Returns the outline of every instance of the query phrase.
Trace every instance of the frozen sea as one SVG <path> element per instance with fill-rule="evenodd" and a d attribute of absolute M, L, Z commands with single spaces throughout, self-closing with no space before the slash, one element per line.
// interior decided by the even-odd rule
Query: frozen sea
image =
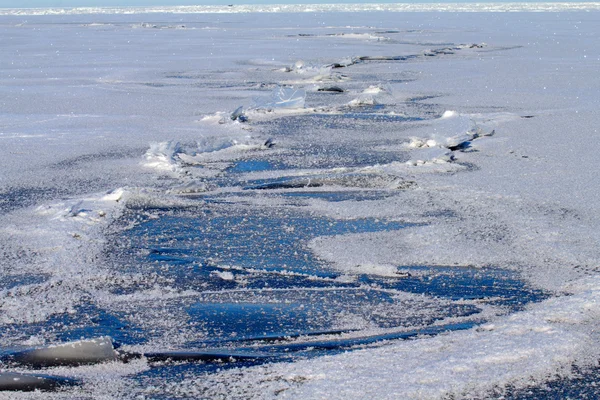
<path fill-rule="evenodd" d="M 600 3 L 523 3 L 478 5 L 454 4 L 190 7 L 109 9 L 0 9 L 0 390 L 0 399 L 269 399 L 598 398 L 600 381 L 600 176 L 598 172 L 600 88 Z"/>

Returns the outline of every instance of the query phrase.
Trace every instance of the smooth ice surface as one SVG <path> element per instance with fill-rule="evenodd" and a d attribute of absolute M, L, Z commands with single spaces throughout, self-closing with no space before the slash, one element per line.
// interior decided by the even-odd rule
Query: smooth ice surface
<path fill-rule="evenodd" d="M 93 365 L 14 370 L 75 378 L 83 384 L 58 393 L 0 394 L 0 398 L 146 397 L 305 398 L 425 398 L 498 396 L 508 389 L 523 392 L 552 378 L 572 382 L 573 367 L 585 371 L 598 360 L 600 184 L 597 168 L 600 48 L 600 15 L 595 4 L 520 3 L 511 5 L 430 5 L 431 9 L 478 11 L 467 13 L 392 13 L 388 10 L 426 10 L 427 5 L 286 6 L 128 9 L 2 10 L 0 18 L 0 143 L 0 347 L 5 352 L 109 335 L 127 350 L 147 352 L 197 350 L 217 343 L 234 352 L 241 336 L 252 336 L 245 350 L 269 340 L 295 350 L 271 363 L 179 365 L 142 359 Z M 255 108 L 255 101 L 292 88 L 300 94 L 291 108 Z M 381 343 L 362 339 L 426 331 L 432 334 Z M 343 91 L 318 91 L 325 86 L 339 86 Z M 488 11 L 557 11 L 496 13 Z M 443 326 L 462 326 L 444 333 Z"/>

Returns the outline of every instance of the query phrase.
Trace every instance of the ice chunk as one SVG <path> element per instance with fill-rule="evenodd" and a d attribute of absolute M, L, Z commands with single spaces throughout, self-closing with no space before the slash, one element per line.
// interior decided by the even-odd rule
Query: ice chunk
<path fill-rule="evenodd" d="M 245 122 L 249 121 L 248 120 L 248 119 L 244 113 L 244 107 L 240 106 L 230 115 L 230 119 L 234 121 Z"/>
<path fill-rule="evenodd" d="M 378 102 L 372 94 L 362 94 L 348 103 L 349 106 L 362 106 L 375 105 L 379 104 Z"/>
<path fill-rule="evenodd" d="M 250 137 L 239 138 L 239 140 L 228 138 L 211 137 L 209 138 L 204 138 L 197 143 L 197 149 L 178 153 L 177 156 L 183 166 L 200 165 L 210 162 L 230 161 L 239 157 L 242 153 L 250 151 L 262 151 L 273 147 L 274 143 L 272 139 L 264 141 L 254 139 Z"/>
<path fill-rule="evenodd" d="M 368 88 L 364 89 L 362 93 L 367 94 L 374 94 L 387 93 L 391 95 L 392 91 L 389 85 L 377 84 L 379 85 L 370 85 Z"/>
<path fill-rule="evenodd" d="M 176 171 L 178 167 L 177 155 L 182 151 L 179 143 L 175 141 L 168 141 L 166 142 L 157 142 L 151 143 L 150 147 L 144 155 L 145 161 L 144 165 L 148 167 L 163 171 Z"/>
<path fill-rule="evenodd" d="M 301 73 L 305 72 L 306 68 L 305 64 L 302 60 L 298 60 L 292 66 L 288 66 L 284 68 L 283 69 L 284 72 L 294 72 Z"/>
<path fill-rule="evenodd" d="M 494 131 L 485 135 L 469 115 L 462 115 L 454 111 L 445 111 L 440 118 L 432 122 L 430 134 L 426 137 L 412 137 L 407 146 L 411 148 L 428 148 L 441 147 L 453 150 L 457 150 L 468 146 L 469 142 L 481 136 L 492 136 Z"/>
<path fill-rule="evenodd" d="M 26 374 L 14 372 L 0 372 L 0 391 L 49 391 L 58 390 L 63 387 L 73 385 L 77 383 L 76 380 L 64 377 L 41 374 Z"/>
<path fill-rule="evenodd" d="M 121 200 L 125 192 L 126 191 L 122 188 L 118 188 L 109 192 L 100 199 L 103 201 L 112 201 L 117 202 Z"/>
<path fill-rule="evenodd" d="M 278 86 L 273 91 L 269 100 L 265 102 L 257 101 L 256 104 L 256 108 L 282 108 L 289 109 L 304 108 L 305 103 L 306 93 L 304 90 L 291 87 L 286 87 Z"/>
<path fill-rule="evenodd" d="M 442 114 L 441 119 L 445 119 L 457 117 L 459 114 L 455 111 L 451 110 L 447 110 Z"/>
<path fill-rule="evenodd" d="M 441 146 L 452 149 L 460 146 L 477 137 L 479 129 L 470 117 L 466 115 L 462 115 L 454 111 L 445 111 L 441 118 L 437 120 L 433 127 L 433 132 L 431 139 L 435 140 Z"/>
<path fill-rule="evenodd" d="M 300 71 L 305 69 L 305 63 L 303 61 L 299 60 L 292 66 L 292 69 L 296 71 Z"/>
<path fill-rule="evenodd" d="M 36 368 L 44 367 L 63 366 L 61 365 L 74 366 L 99 363 L 113 361 L 117 360 L 117 354 L 113 346 L 112 340 L 108 337 L 102 337 L 94 339 L 67 343 L 59 345 L 42 348 L 27 350 L 11 354 L 5 357 L 3 361 L 12 364 L 32 366 Z"/>
<path fill-rule="evenodd" d="M 232 272 L 228 271 L 215 271 L 211 273 L 211 274 L 223 280 L 228 281 L 233 281 L 235 278 L 234 274 Z"/>
<path fill-rule="evenodd" d="M 328 65 L 327 67 L 332 68 L 344 68 L 355 64 L 360 61 L 357 57 L 348 57 L 339 61 Z"/>

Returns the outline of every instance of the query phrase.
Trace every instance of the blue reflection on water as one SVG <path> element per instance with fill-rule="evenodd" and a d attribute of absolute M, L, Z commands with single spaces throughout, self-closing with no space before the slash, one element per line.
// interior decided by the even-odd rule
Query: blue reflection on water
<path fill-rule="evenodd" d="M 395 230 L 403 229 L 408 224 L 400 222 L 371 219 L 337 220 L 325 218 L 317 218 L 291 211 L 274 209 L 240 214 L 207 211 L 197 215 L 166 215 L 156 220 L 152 220 L 135 228 L 132 232 L 134 242 L 140 247 L 149 247 L 148 261 L 165 262 L 179 265 L 196 263 L 209 267 L 204 272 L 210 273 L 210 263 L 218 261 L 219 264 L 233 265 L 247 269 L 285 270 L 325 277 L 331 277 L 333 273 L 305 247 L 309 239 L 320 236 Z M 153 239 L 148 243 L 144 240 L 148 238 Z M 198 270 L 194 273 L 204 273 Z"/>
<path fill-rule="evenodd" d="M 507 306 L 513 311 L 522 310 L 526 304 L 547 298 L 548 294 L 541 290 L 530 287 L 521 279 L 517 273 L 507 270 L 496 268 L 451 267 L 429 266 L 410 266 L 400 268 L 410 275 L 400 280 L 384 282 L 386 281 L 376 280 L 381 288 L 391 288 L 407 292 L 447 298 L 453 300 L 481 300 L 485 299 L 487 304 Z M 374 284 L 372 277 L 363 276 L 359 279 L 366 284 Z"/>
<path fill-rule="evenodd" d="M 222 299 L 201 301 L 187 308 L 191 321 L 201 322 L 208 337 L 226 340 L 256 337 L 295 335 L 336 329 L 335 313 L 346 312 L 359 316 L 382 328 L 392 328 L 409 322 L 418 327 L 449 316 L 468 316 L 480 311 L 475 305 L 453 304 L 432 318 L 419 317 L 410 321 L 391 314 L 383 316 L 360 312 L 364 308 L 395 302 L 390 293 L 406 292 L 453 300 L 481 300 L 519 311 L 525 304 L 545 298 L 545 293 L 530 287 L 513 272 L 492 268 L 398 266 L 399 277 L 360 275 L 354 280 L 340 280 L 341 273 L 329 268 L 326 262 L 317 258 L 305 247 L 310 239 L 321 236 L 384 231 L 399 231 L 408 225 L 402 222 L 371 219 L 336 220 L 284 208 L 245 208 L 220 205 L 197 212 L 172 212 L 139 225 L 128 233 L 133 248 L 147 248 L 138 266 L 159 272 L 181 288 L 222 292 L 243 289 L 246 295 L 233 302 Z M 265 290 L 314 290 L 320 294 L 293 299 L 288 295 L 266 302 L 258 300 L 260 291 Z M 330 289 L 340 289 L 331 295 L 326 295 Z"/>

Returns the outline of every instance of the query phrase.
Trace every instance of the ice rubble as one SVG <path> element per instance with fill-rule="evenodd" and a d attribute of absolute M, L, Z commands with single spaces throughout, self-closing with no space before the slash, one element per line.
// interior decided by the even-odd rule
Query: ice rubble
<path fill-rule="evenodd" d="M 306 65 L 304 61 L 298 60 L 291 66 L 287 66 L 281 69 L 282 72 L 290 72 L 301 75 L 300 79 L 297 83 L 301 84 L 327 82 L 340 82 L 349 79 L 347 76 L 339 73 L 335 73 L 330 70 L 334 68 L 334 65 L 328 65 L 324 66 L 318 65 Z M 337 67 L 343 64 L 336 63 Z M 294 81 L 285 83 L 294 84 Z"/>
<path fill-rule="evenodd" d="M 204 138 L 197 142 L 195 146 L 182 146 L 179 142 L 171 141 L 152 143 L 144 155 L 143 166 L 153 169 L 160 173 L 164 173 L 179 177 L 209 177 L 229 167 L 230 162 L 248 153 L 264 151 L 273 147 L 274 143 L 272 139 L 267 139 L 266 141 L 258 140 L 250 136 L 241 137 L 237 139 L 230 137 Z M 182 185 L 173 189 L 181 193 L 201 191 L 202 187 L 206 187 L 205 183 L 199 182 L 186 182 Z M 189 166 L 203 166 L 203 169 L 190 169 Z"/>
<path fill-rule="evenodd" d="M 461 147 L 465 147 L 473 140 L 482 136 L 492 136 L 495 131 L 484 133 L 481 128 L 477 126 L 470 116 L 460 114 L 455 111 L 448 111 L 444 112 L 440 118 L 432 122 L 430 130 L 432 131 L 426 138 L 412 137 L 408 145 L 409 148 L 422 148 L 443 147 L 452 150 L 460 149 Z"/>
<path fill-rule="evenodd" d="M 147 167 L 156 169 L 163 172 L 178 172 L 177 159 L 182 150 L 179 143 L 175 141 L 166 141 L 168 142 L 152 143 L 144 156 L 145 160 L 144 165 Z"/>
<path fill-rule="evenodd" d="M 352 398 L 366 393 L 383 398 L 428 398 L 449 395 L 477 396 L 496 385 L 511 383 L 522 386 L 534 381 L 542 381 L 555 372 L 568 374 L 575 359 L 584 365 L 596 359 L 599 354 L 586 355 L 587 348 L 598 339 L 592 333 L 598 311 L 597 277 L 572 281 L 573 287 L 564 283 L 574 279 L 570 267 L 582 265 L 593 271 L 596 263 L 592 242 L 584 239 L 586 228 L 577 223 L 576 212 L 565 209 L 562 223 L 554 219 L 559 211 L 550 204 L 542 205 L 526 202 L 531 198 L 542 200 L 536 193 L 525 193 L 515 180 L 522 175 L 514 174 L 525 165 L 509 162 L 512 174 L 502 173 L 509 150 L 530 139 L 510 131 L 517 126 L 518 114 L 486 115 L 448 113 L 421 129 L 423 133 L 408 144 L 417 150 L 448 156 L 451 150 L 493 132 L 492 126 L 502 124 L 504 138 L 475 142 L 477 147 L 485 148 L 487 155 L 478 158 L 476 153 L 461 153 L 461 159 L 478 161 L 494 168 L 480 173 L 477 179 L 454 178 L 443 181 L 438 175 L 424 180 L 433 186 L 407 194 L 402 200 L 384 205 L 380 202 L 332 204 L 315 200 L 312 205 L 340 217 L 355 218 L 360 215 L 394 216 L 411 220 L 434 222 L 431 226 L 415 227 L 400 238 L 394 233 L 367 234 L 315 240 L 311 245 L 319 255 L 337 264 L 340 269 L 352 270 L 358 263 L 381 265 L 436 263 L 440 265 L 479 265 L 498 264 L 525 271 L 535 282 L 558 291 L 568 291 L 569 296 L 549 300 L 517 315 L 498 320 L 477 331 L 455 333 L 426 342 L 394 345 L 377 351 L 374 357 L 367 351 L 294 364 L 277 365 L 224 373 L 210 382 L 192 380 L 174 389 L 174 393 L 231 394 L 252 392 L 258 398 L 270 398 L 278 394 L 293 397 L 315 397 Z M 463 185 L 463 180 L 477 186 L 486 181 L 488 173 L 492 176 L 489 185 L 502 190 L 489 194 Z M 536 139 L 531 139 L 530 152 L 546 130 L 555 131 L 550 124 L 543 124 Z M 400 173 L 399 164 L 372 167 Z M 537 153 L 541 160 L 537 174 L 543 174 L 543 166 L 551 161 Z M 453 81 L 447 77 L 431 83 L 432 88 Z M 370 385 L 362 378 L 366 373 L 378 376 Z M 506 188 L 526 198 L 505 194 Z M 477 128 L 474 121 L 484 122 L 485 130 Z M 568 196 L 560 192 L 561 200 L 571 203 Z M 420 212 L 427 205 L 431 218 Z M 569 173 L 578 175 L 578 167 L 573 167 Z M 403 376 L 403 380 L 395 380 L 397 371 Z M 504 188 L 496 184 L 497 179 L 506 184 Z M 475 354 L 462 363 L 465 354 Z M 348 373 L 355 377 L 350 383 L 347 377 Z M 372 252 L 363 251 L 367 243 Z M 466 214 L 453 215 L 457 209 Z M 552 158 L 559 165 L 560 156 Z M 384 363 L 388 368 L 377 368 Z"/>
<path fill-rule="evenodd" d="M 414 166 L 430 163 L 439 164 L 454 161 L 455 159 L 454 151 L 467 149 L 473 140 L 487 136 L 493 136 L 496 130 L 485 131 L 475 122 L 472 116 L 460 114 L 455 111 L 446 110 L 441 117 L 432 121 L 426 128 L 430 133 L 424 137 L 411 137 L 406 146 L 411 150 L 411 158 L 406 164 Z"/>
<path fill-rule="evenodd" d="M 289 86 L 282 86 L 276 85 L 268 97 L 255 97 L 251 106 L 240 106 L 228 115 L 224 112 L 220 111 L 212 115 L 206 115 L 200 120 L 203 122 L 212 123 L 217 122 L 221 125 L 226 125 L 231 129 L 231 122 L 245 130 L 250 131 L 253 129 L 244 123 L 259 119 L 266 114 L 277 115 L 300 114 L 313 112 L 313 109 L 305 109 L 306 90 Z"/>
<path fill-rule="evenodd" d="M 304 90 L 291 87 L 278 86 L 272 91 L 270 99 L 266 100 L 257 99 L 255 102 L 255 108 L 260 109 L 299 109 L 304 108 L 305 103 L 306 93 Z"/>

